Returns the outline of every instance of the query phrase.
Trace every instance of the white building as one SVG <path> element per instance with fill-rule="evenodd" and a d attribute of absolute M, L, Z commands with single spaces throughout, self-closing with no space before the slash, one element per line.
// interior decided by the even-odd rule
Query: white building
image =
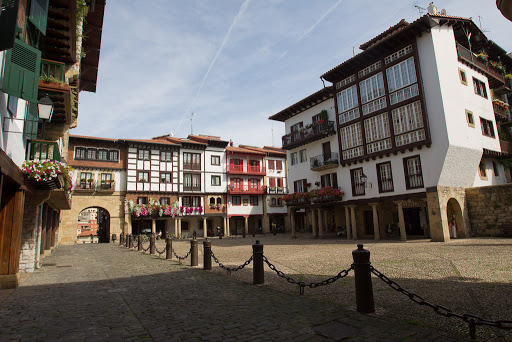
<path fill-rule="evenodd" d="M 403 20 L 361 46 L 362 52 L 322 75 L 323 79 L 333 84 L 269 118 L 285 122 L 287 135 L 283 136 L 283 148 L 288 149 L 290 190 L 298 193 L 310 191 L 315 178 L 311 158 L 321 151 L 320 146 L 330 138 L 319 139 L 317 132 L 313 142 L 303 127 L 314 122 L 320 111 L 325 109 L 336 124 L 340 166 L 324 172 L 336 172 L 337 184 L 344 192 L 343 199 L 331 201 L 337 206 L 331 211 L 322 210 L 322 205 L 307 197 L 301 201 L 306 203 L 291 202 L 292 220 L 310 222 L 313 235 L 323 235 L 331 221 L 337 226 L 346 225 L 349 237 L 379 238 L 385 236 L 429 236 L 435 241 L 450 240 L 450 226 L 455 227 L 452 237 L 465 237 L 468 233 L 463 188 L 506 183 L 505 171 L 498 158 L 511 155 L 506 143 L 500 142 L 496 118 L 506 119 L 508 114 L 498 113 L 492 99 L 507 100 L 499 95 L 506 92 L 504 75 L 490 61 L 499 61 L 511 69 L 512 61 L 499 46 L 488 40 L 478 27 L 469 19 L 437 14 L 428 14 L 409 24 Z M 474 52 L 485 52 L 489 62 L 479 59 Z M 301 219 L 305 212 L 308 220 Z"/>

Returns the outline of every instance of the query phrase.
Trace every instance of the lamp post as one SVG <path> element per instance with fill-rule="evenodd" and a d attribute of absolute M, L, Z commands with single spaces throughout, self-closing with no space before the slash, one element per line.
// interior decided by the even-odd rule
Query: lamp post
<path fill-rule="evenodd" d="M 39 119 L 42 119 L 42 137 L 44 140 L 44 136 L 45 124 L 47 120 L 50 121 L 52 116 L 54 107 L 53 106 L 53 102 L 50 98 L 49 94 L 45 94 L 38 102 L 38 109 Z"/>

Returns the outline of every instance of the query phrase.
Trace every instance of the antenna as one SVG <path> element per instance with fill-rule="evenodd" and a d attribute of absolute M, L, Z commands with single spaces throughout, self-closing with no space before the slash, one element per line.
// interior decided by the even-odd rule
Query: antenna
<path fill-rule="evenodd" d="M 479 14 L 478 19 L 479 17 L 479 23 L 480 29 L 483 33 L 490 32 L 489 30 L 485 29 L 482 28 L 481 19 L 482 18 Z"/>
<path fill-rule="evenodd" d="M 419 13 L 419 16 L 422 16 L 424 11 L 426 11 L 426 9 L 417 5 L 414 5 L 414 7 L 418 9 Z"/>
<path fill-rule="evenodd" d="M 193 123 L 192 125 L 193 117 L 196 116 L 198 115 L 194 113 L 191 113 L 190 117 L 191 133 L 189 134 L 193 135 Z"/>

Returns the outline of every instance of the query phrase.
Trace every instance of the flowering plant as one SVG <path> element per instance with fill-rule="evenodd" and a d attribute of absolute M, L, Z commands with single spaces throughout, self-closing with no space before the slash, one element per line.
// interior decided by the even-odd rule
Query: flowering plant
<path fill-rule="evenodd" d="M 73 190 L 73 184 L 71 174 L 72 176 L 73 169 L 65 163 L 48 160 L 37 160 L 27 161 L 27 160 L 23 162 L 21 170 L 28 178 L 37 182 L 50 181 L 62 174 L 64 180 L 64 184 L 63 188 L 69 201 L 71 202 L 71 194 Z"/>
<path fill-rule="evenodd" d="M 178 201 L 174 201 L 171 205 L 161 204 L 157 201 L 150 197 L 148 204 L 136 204 L 131 200 L 127 200 L 125 197 L 125 211 L 137 217 L 144 216 L 149 216 L 153 214 L 157 214 L 161 217 L 164 216 L 168 216 L 175 217 L 178 212 Z"/>

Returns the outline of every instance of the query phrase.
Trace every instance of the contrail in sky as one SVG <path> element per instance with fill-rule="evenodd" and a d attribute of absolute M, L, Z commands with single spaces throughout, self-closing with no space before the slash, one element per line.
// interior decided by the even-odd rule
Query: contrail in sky
<path fill-rule="evenodd" d="M 328 9 L 319 19 L 319 20 L 309 28 L 297 39 L 296 43 L 300 42 L 303 38 L 316 28 L 340 3 L 344 0 L 338 0 L 335 4 Z M 278 59 L 278 60 L 282 58 L 288 53 L 289 49 L 288 48 Z"/>
<path fill-rule="evenodd" d="M 245 0 L 241 6 L 239 10 L 227 32 L 217 52 L 210 64 L 196 93 L 194 97 L 190 103 L 184 115 L 189 115 L 190 108 L 195 100 L 199 95 L 211 70 L 222 51 L 228 40 L 233 29 L 238 22 L 241 17 L 247 9 L 248 5 L 251 0 Z M 182 124 L 185 117 L 183 116 L 178 125 L 179 128 Z"/>

